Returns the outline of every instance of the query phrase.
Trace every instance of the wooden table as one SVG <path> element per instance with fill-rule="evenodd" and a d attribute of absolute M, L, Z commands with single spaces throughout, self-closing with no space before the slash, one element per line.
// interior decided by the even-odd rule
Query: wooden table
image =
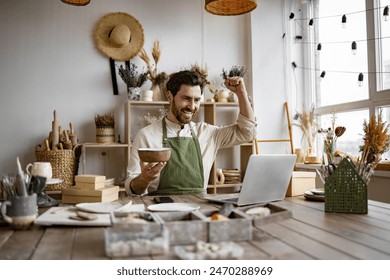
<path fill-rule="evenodd" d="M 369 214 L 355 214 L 325 213 L 323 202 L 308 201 L 302 196 L 297 196 L 273 203 L 293 212 L 293 218 L 256 227 L 253 232 L 253 240 L 238 243 L 245 248 L 243 259 L 263 259 L 267 260 L 278 259 L 286 260 L 293 259 L 303 260 L 310 259 L 336 260 L 347 259 L 362 259 L 367 260 L 390 259 L 390 204 L 369 201 Z M 3 224 L 0 228 L 0 259 L 34 259 L 38 260 L 53 259 L 66 260 L 70 259 L 85 260 L 107 259 L 104 248 L 104 227 L 63 227 L 59 226 L 47 227 L 35 226 L 31 229 L 26 231 L 15 231 Z M 189 202 L 201 205 L 201 211 L 216 210 L 218 206 L 209 203 L 197 196 L 172 196 L 176 202 Z M 119 200 L 124 203 L 131 199 L 135 203 L 143 203 L 147 205 L 153 203 L 151 197 L 136 198 L 123 196 Z M 177 259 L 172 249 L 165 255 L 139 257 L 135 259 Z"/>

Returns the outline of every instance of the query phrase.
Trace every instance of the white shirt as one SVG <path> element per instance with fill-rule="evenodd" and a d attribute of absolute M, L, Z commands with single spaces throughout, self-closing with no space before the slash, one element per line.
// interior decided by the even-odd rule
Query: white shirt
<path fill-rule="evenodd" d="M 256 135 L 256 123 L 239 114 L 237 120 L 237 124 L 222 126 L 211 125 L 203 122 L 186 124 L 182 130 L 181 125 L 171 122 L 166 117 L 167 131 L 167 137 L 192 137 L 190 126 L 193 128 L 195 134 L 198 138 L 202 155 L 203 163 L 204 188 L 207 188 L 211 169 L 217 153 L 220 148 L 224 148 L 231 147 L 252 141 Z M 140 162 L 138 154 L 138 148 L 159 148 L 163 147 L 162 140 L 162 121 L 149 125 L 139 130 L 132 144 L 131 149 L 130 160 L 128 168 L 128 176 L 125 182 L 125 187 L 128 194 L 132 194 L 129 185 L 132 180 L 140 174 L 141 170 Z M 157 190 L 160 178 L 156 178 L 150 185 L 143 195 Z"/>

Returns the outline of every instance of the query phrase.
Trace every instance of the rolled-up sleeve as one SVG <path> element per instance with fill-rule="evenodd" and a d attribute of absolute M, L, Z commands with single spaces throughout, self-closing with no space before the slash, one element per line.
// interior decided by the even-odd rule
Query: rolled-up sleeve
<path fill-rule="evenodd" d="M 217 145 L 221 148 L 231 147 L 237 145 L 253 141 L 256 137 L 257 131 L 257 122 L 251 120 L 240 114 L 239 113 L 236 124 L 229 125 L 221 127 L 216 131 L 217 134 L 215 138 Z"/>

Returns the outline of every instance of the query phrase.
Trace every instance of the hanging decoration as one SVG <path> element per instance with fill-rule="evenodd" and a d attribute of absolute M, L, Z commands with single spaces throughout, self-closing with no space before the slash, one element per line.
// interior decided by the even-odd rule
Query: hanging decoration
<path fill-rule="evenodd" d="M 90 2 L 90 0 L 61 0 L 62 2 L 70 5 L 79 6 L 85 6 L 89 4 Z"/>
<path fill-rule="evenodd" d="M 353 55 L 357 55 L 357 42 L 376 40 L 390 39 L 390 36 L 383 36 L 385 37 L 374 38 L 370 38 L 362 40 L 347 41 L 327 42 L 320 42 L 322 43 L 314 42 L 309 42 L 299 41 L 300 43 L 307 44 L 311 44 L 316 45 L 316 52 L 318 56 L 321 53 L 323 44 L 350 44 L 351 52 Z M 315 71 L 320 73 L 319 78 L 324 79 L 327 72 L 344 73 L 354 73 L 358 74 L 358 85 L 359 87 L 363 86 L 364 74 L 389 74 L 390 72 L 382 72 L 384 71 L 376 72 L 367 72 L 361 71 L 357 72 L 353 71 L 326 70 L 321 70 L 302 67 L 298 67 L 295 62 L 292 62 L 293 69 L 298 68 L 306 70 Z M 383 8 L 383 12 L 382 16 L 384 21 L 389 21 L 389 6 L 385 6 L 385 7 L 381 7 L 348 13 L 341 15 L 334 15 L 323 17 L 326 18 L 341 17 L 341 24 L 344 29 L 347 23 L 347 16 L 352 14 L 363 13 L 368 12 L 366 11 L 380 10 Z M 311 27 L 314 25 L 314 21 L 322 18 L 303 18 L 295 19 L 295 21 L 308 21 L 308 26 Z M 290 20 L 296 17 L 292 11 L 289 16 Z"/>
<path fill-rule="evenodd" d="M 233 0 L 205 0 L 205 10 L 210 13 L 215 15 L 226 16 L 231 16 L 240 15 L 248 13 L 252 11 L 257 7 L 257 3 L 256 0 L 239 0 L 241 1 Z"/>

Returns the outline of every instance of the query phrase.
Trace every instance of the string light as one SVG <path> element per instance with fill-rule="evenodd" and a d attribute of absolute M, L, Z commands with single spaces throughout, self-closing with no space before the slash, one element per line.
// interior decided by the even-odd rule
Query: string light
<path fill-rule="evenodd" d="M 309 26 L 313 26 L 314 22 L 314 21 L 313 17 L 311 20 L 310 18 L 309 25 Z"/>
<path fill-rule="evenodd" d="M 341 20 L 342 24 L 342 27 L 345 28 L 346 28 L 347 18 L 345 14 L 342 16 L 342 22 Z"/>
<path fill-rule="evenodd" d="M 293 19 L 295 15 L 295 14 L 291 12 L 289 16 L 289 19 Z"/>
<path fill-rule="evenodd" d="M 359 73 L 358 78 L 358 86 L 360 87 L 364 86 L 363 85 L 364 76 L 363 73 Z"/>
<path fill-rule="evenodd" d="M 325 71 L 322 71 L 320 75 L 320 78 L 323 78 L 321 80 L 325 77 L 326 73 Z"/>
<path fill-rule="evenodd" d="M 388 21 L 389 19 L 389 6 L 386 6 L 384 9 L 383 13 L 383 17 L 385 21 Z"/>
<path fill-rule="evenodd" d="M 351 45 L 352 54 L 355 55 L 356 55 L 357 51 L 357 44 L 354 40 Z"/>

